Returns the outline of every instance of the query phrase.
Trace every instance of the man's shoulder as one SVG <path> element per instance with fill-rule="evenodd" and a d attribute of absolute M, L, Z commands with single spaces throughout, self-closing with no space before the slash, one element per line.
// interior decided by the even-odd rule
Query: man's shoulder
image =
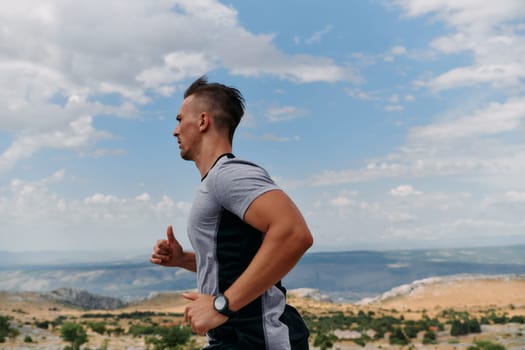
<path fill-rule="evenodd" d="M 252 161 L 240 158 L 234 157 L 230 158 L 224 159 L 223 164 L 238 165 L 243 166 L 241 165 L 249 166 L 253 166 L 260 167 L 259 165 Z"/>
<path fill-rule="evenodd" d="M 243 159 L 237 158 L 230 158 L 222 160 L 217 168 L 217 174 L 226 171 L 231 172 L 240 171 L 244 172 L 245 171 L 262 171 L 265 173 L 267 173 L 265 169 L 259 165 L 251 161 Z"/>
<path fill-rule="evenodd" d="M 270 175 L 263 167 L 253 162 L 238 158 L 229 158 L 221 161 L 213 172 L 211 181 L 216 184 L 221 184 L 234 182 L 238 181 L 249 180 L 249 182 L 260 181 L 274 183 Z"/>

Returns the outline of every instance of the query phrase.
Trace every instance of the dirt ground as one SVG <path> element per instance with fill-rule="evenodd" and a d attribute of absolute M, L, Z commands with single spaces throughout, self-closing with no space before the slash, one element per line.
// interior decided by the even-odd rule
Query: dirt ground
<path fill-rule="evenodd" d="M 317 314 L 332 311 L 375 311 L 394 310 L 408 319 L 421 317 L 421 311 L 432 317 L 447 309 L 453 309 L 457 311 L 467 311 L 471 314 L 485 312 L 489 309 L 501 314 L 514 315 L 525 315 L 525 279 L 478 279 L 443 282 L 423 285 L 411 290 L 408 294 L 374 302 L 367 305 L 344 304 L 316 301 L 308 298 L 296 297 L 290 292 L 289 303 L 306 312 Z M 60 339 L 58 330 L 42 330 L 34 326 L 35 321 L 53 320 L 60 316 L 81 322 L 80 316 L 87 313 L 103 313 L 120 314 L 125 312 L 142 311 L 171 314 L 170 322 L 177 324 L 181 322 L 186 302 L 178 293 L 160 293 L 152 298 L 130 305 L 123 309 L 111 311 L 99 310 L 88 311 L 66 306 L 48 299 L 37 293 L 14 293 L 0 292 L 0 315 L 12 317 L 21 334 L 14 339 L 9 339 L 0 345 L 0 349 L 18 350 L 25 349 L 62 349 L 66 344 Z M 525 350 L 525 325 L 508 324 L 497 326 L 483 326 L 483 332 L 475 336 L 466 336 L 459 339 L 448 339 L 446 333 L 439 336 L 443 341 L 436 345 L 425 345 L 415 342 L 412 349 L 438 349 L 442 350 L 465 349 L 476 339 L 485 339 L 496 340 L 506 345 L 508 350 Z M 88 331 L 89 341 L 87 345 L 90 349 L 106 349 L 124 350 L 147 349 L 143 339 L 124 335 L 116 337 L 98 334 Z M 346 350 L 355 349 L 401 349 L 386 343 L 369 343 L 363 348 L 350 341 L 340 341 L 335 344 L 333 349 Z M 120 325 L 124 328 L 128 327 L 133 321 L 124 319 Z M 34 342 L 26 344 L 23 340 L 26 335 L 30 335 Z M 205 338 L 196 336 L 195 341 L 199 344 L 204 344 Z M 155 322 L 166 322 L 166 317 L 156 317 Z"/>

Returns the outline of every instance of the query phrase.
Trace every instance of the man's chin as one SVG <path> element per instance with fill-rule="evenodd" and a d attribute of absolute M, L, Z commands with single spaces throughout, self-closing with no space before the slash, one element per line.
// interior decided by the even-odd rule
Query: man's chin
<path fill-rule="evenodd" d="M 183 160 L 191 161 L 192 160 L 191 156 L 187 153 L 181 151 L 180 155 Z"/>

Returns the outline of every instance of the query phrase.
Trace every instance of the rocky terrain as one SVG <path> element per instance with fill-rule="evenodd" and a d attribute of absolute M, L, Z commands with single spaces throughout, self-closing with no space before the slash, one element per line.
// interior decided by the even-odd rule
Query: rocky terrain
<path fill-rule="evenodd" d="M 88 310 L 98 309 L 99 310 L 111 310 L 126 307 L 126 303 L 117 298 L 96 295 L 76 288 L 59 288 L 59 289 L 43 294 L 43 295 L 62 303 Z"/>
<path fill-rule="evenodd" d="M 318 349 L 323 336 L 332 337 L 331 349 L 416 349 L 465 350 L 479 340 L 486 340 L 503 345 L 508 350 L 525 350 L 525 324 L 519 321 L 525 317 L 525 276 L 501 276 L 497 277 L 475 276 L 452 276 L 454 277 L 425 279 L 395 288 L 377 298 L 363 300 L 359 303 L 333 303 L 317 291 L 310 289 L 293 290 L 289 294 L 289 302 L 298 308 L 312 326 L 311 349 Z M 153 324 L 169 327 L 182 324 L 185 302 L 178 293 L 155 293 L 143 300 L 126 304 L 116 299 L 93 295 L 84 291 L 63 289 L 49 293 L 12 293 L 0 292 L 0 316 L 8 317 L 10 325 L 20 333 L 0 344 L 0 349 L 18 350 L 25 349 L 62 349 L 68 344 L 60 338 L 60 328 L 64 321 L 82 324 L 87 331 L 88 341 L 82 349 L 153 349 L 152 345 L 147 343 L 147 336 L 133 336 L 131 329 L 139 325 Z M 407 345 L 395 345 L 388 341 L 390 334 L 378 337 L 373 329 L 360 330 L 354 325 L 344 325 L 344 319 L 366 317 L 375 320 L 392 318 L 403 321 L 405 329 L 410 322 L 426 319 L 438 320 L 444 327 L 436 330 L 436 342 L 424 344 L 425 331 L 421 330 Z M 451 319 L 459 316 L 479 320 L 489 318 L 491 322 L 481 324 L 481 332 L 455 336 L 451 335 Z M 199 349 L 205 342 L 204 337 L 193 336 L 185 349 Z M 331 324 L 331 328 L 320 327 L 325 320 L 342 321 L 341 326 Z M 104 324 L 104 332 L 96 331 L 93 324 Z"/>

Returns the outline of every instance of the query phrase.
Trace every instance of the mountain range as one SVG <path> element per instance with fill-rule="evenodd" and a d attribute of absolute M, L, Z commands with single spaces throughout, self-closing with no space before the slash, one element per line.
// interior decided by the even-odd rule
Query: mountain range
<path fill-rule="evenodd" d="M 284 279 L 284 284 L 288 289 L 305 288 L 314 288 L 335 301 L 354 301 L 377 296 L 395 287 L 430 277 L 464 274 L 503 275 L 525 275 L 525 245 L 508 247 L 497 247 L 413 250 L 320 252 L 306 254 L 299 263 Z M 147 256 L 138 256 L 112 261 L 109 254 L 103 258 L 86 252 L 64 254 L 56 252 L 48 253 L 22 253 L 0 252 L 0 290 L 13 292 L 24 291 L 48 292 L 63 287 L 83 289 L 97 294 L 129 300 L 144 298 L 153 292 L 194 289 L 196 285 L 195 274 L 184 270 L 160 267 L 149 263 Z"/>

